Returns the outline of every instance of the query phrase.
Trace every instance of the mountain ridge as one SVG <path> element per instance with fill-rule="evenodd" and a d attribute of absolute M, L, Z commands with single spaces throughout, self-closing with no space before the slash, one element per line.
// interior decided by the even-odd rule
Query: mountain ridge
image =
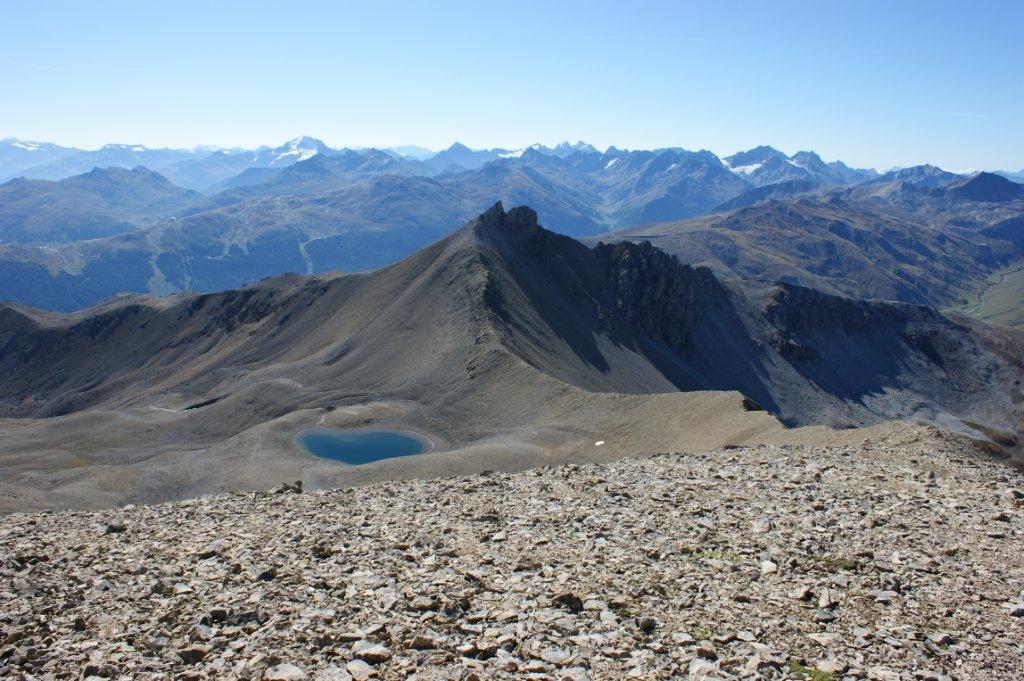
<path fill-rule="evenodd" d="M 907 305 L 841 299 L 791 285 L 763 286 L 721 281 L 707 268 L 692 268 L 647 244 L 605 244 L 592 248 L 539 227 L 534 210 L 495 205 L 478 218 L 400 262 L 366 274 L 288 275 L 223 293 L 123 297 L 74 314 L 54 314 L 7 304 L 0 306 L 0 370 L 9 378 L 0 387 L 0 426 L 7 428 L 5 470 L 55 489 L 51 498 L 69 503 L 168 498 L 218 489 L 239 489 L 312 465 L 321 483 L 480 469 L 498 463 L 512 469 L 594 454 L 594 441 L 610 441 L 622 455 L 668 446 L 706 447 L 733 438 L 764 438 L 789 426 L 856 426 L 897 418 L 929 421 L 970 433 L 975 423 L 994 433 L 1013 433 L 1021 417 L 1022 334 Z M 296 431 L 326 415 L 338 426 L 400 428 L 422 433 L 438 445 L 429 458 L 352 469 L 317 463 L 289 444 Z M 71 452 L 84 463 L 78 470 L 48 468 Z M 221 463 L 216 475 L 203 477 L 212 456 Z M 641 426 L 652 417 L 664 425 L 652 433 Z"/>

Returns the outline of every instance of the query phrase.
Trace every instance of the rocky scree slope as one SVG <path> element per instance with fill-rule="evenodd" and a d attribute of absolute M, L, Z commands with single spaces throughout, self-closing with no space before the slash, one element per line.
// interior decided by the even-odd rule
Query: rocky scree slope
<path fill-rule="evenodd" d="M 738 679 L 1002 680 L 1024 676 L 1024 569 L 1018 559 L 1024 530 L 1024 476 L 974 451 L 968 442 L 934 429 L 895 427 L 853 446 L 830 448 L 764 446 L 533 470 L 305 493 L 290 484 L 274 491 L 206 497 L 184 502 L 104 511 L 9 516 L 0 527 L 0 677 L 15 679 L 91 678 L 320 680 L 379 679 Z"/>

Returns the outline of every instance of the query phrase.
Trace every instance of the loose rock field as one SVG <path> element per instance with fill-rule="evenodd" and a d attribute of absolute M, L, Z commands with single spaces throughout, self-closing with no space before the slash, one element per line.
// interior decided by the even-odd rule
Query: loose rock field
<path fill-rule="evenodd" d="M 0 523 L 0 679 L 213 679 L 623 679 L 1019 679 L 1024 670 L 1024 475 L 974 450 L 967 442 L 928 428 L 906 426 L 854 447 L 824 448 L 766 446 L 430 481 L 395 482 L 328 492 L 300 492 L 293 488 L 115 510 L 6 516 Z"/>

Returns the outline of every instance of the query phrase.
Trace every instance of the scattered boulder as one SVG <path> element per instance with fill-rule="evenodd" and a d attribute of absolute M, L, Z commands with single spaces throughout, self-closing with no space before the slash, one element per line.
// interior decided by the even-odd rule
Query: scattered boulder
<path fill-rule="evenodd" d="M 195 664 L 204 660 L 210 651 L 210 647 L 206 645 L 196 644 L 178 651 L 178 655 L 186 664 Z"/>
<path fill-rule="evenodd" d="M 288 663 L 282 663 L 269 668 L 265 671 L 263 677 L 264 681 L 304 681 L 310 677 L 301 669 L 295 665 Z"/>
<path fill-rule="evenodd" d="M 392 652 L 386 647 L 382 645 L 363 640 L 355 643 L 352 647 L 352 655 L 369 663 L 377 663 L 384 662 L 392 657 Z"/>

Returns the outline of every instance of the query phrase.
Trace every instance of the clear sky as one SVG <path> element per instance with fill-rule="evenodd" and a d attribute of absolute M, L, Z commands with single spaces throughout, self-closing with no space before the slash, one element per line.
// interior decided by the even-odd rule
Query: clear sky
<path fill-rule="evenodd" d="M 1024 2 L 930 0 L 631 2 L 548 0 L 373 2 L 193 2 L 0 0 L 0 135 L 89 147 L 118 142 L 163 146 L 258 146 L 309 133 L 334 146 L 386 146 L 413 143 L 438 149 L 458 140 L 475 147 L 509 147 L 582 139 L 599 146 L 707 148 L 721 155 L 765 143 L 789 152 L 813 148 L 826 159 L 882 168 L 930 161 L 951 169 L 1024 168 Z"/>

